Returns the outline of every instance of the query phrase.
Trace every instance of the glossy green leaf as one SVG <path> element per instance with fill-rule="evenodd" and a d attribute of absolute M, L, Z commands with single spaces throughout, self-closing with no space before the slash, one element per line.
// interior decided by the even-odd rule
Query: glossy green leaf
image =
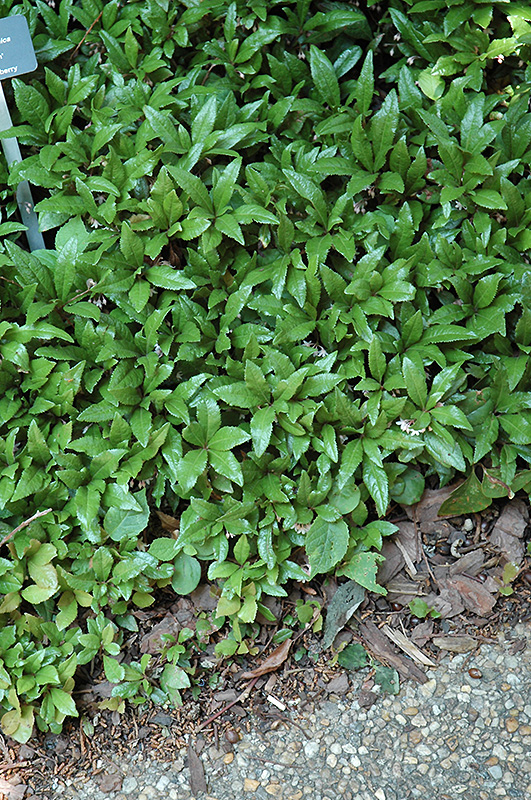
<path fill-rule="evenodd" d="M 103 660 L 105 676 L 110 683 L 118 683 L 124 680 L 125 674 L 125 669 L 116 659 L 104 654 L 103 656 Z"/>
<path fill-rule="evenodd" d="M 365 458 L 363 464 L 363 479 L 369 492 L 376 504 L 377 511 L 380 516 L 384 516 L 386 514 L 389 501 L 389 481 L 385 470 L 377 464 Z"/>
<path fill-rule="evenodd" d="M 421 367 L 406 356 L 403 360 L 402 365 L 402 371 L 408 394 L 418 408 L 425 409 L 428 393 L 424 371 Z"/>
<path fill-rule="evenodd" d="M 340 102 L 340 92 L 338 80 L 332 64 L 325 54 L 312 44 L 310 47 L 310 65 L 311 73 L 321 101 L 332 108 L 336 108 Z"/>
<path fill-rule="evenodd" d="M 243 477 L 240 464 L 231 451 L 213 450 L 209 452 L 209 461 L 212 468 L 221 475 L 241 486 L 243 485 Z"/>
<path fill-rule="evenodd" d="M 330 522 L 318 518 L 312 525 L 306 536 L 306 550 L 308 554 L 312 576 L 329 571 L 343 558 L 347 550 L 349 538 L 348 527 L 344 521 Z"/>
<path fill-rule="evenodd" d="M 62 714 L 75 717 L 79 716 L 72 697 L 66 692 L 53 686 L 50 690 L 50 697 L 56 709 Z"/>
<path fill-rule="evenodd" d="M 174 561 L 174 571 L 171 583 L 172 587 L 178 594 L 185 595 L 190 594 L 198 586 L 201 576 L 201 566 L 197 559 L 184 553 L 180 553 Z"/>
<path fill-rule="evenodd" d="M 270 442 L 273 428 L 273 423 L 275 419 L 275 411 L 273 407 L 265 407 L 257 410 L 253 415 L 250 427 L 253 446 L 255 452 L 259 457 L 265 452 Z"/>
<path fill-rule="evenodd" d="M 199 477 L 205 470 L 207 463 L 207 455 L 205 451 L 201 450 L 192 450 L 187 453 L 184 456 L 177 464 L 176 470 L 178 479 L 183 491 L 188 492 L 196 483 Z"/>
<path fill-rule="evenodd" d="M 374 91 L 373 52 L 369 51 L 366 57 L 358 79 L 355 91 L 356 93 L 357 107 L 362 115 L 367 116 L 372 102 Z"/>
<path fill-rule="evenodd" d="M 223 427 L 215 432 L 208 442 L 208 446 L 209 450 L 223 451 L 227 451 L 247 441 L 251 438 L 247 432 L 235 427 Z"/>
<path fill-rule="evenodd" d="M 159 538 L 152 541 L 148 550 L 148 553 L 155 558 L 161 561 L 172 561 L 175 557 L 178 551 L 178 544 L 176 540 L 165 537 Z"/>

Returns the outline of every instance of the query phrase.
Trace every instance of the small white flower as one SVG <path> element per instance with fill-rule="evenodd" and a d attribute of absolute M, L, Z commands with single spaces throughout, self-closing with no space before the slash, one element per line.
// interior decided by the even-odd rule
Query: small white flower
<path fill-rule="evenodd" d="M 304 533 L 308 532 L 311 527 L 311 523 L 298 523 L 298 522 L 294 524 L 294 528 L 297 533 Z"/>
<path fill-rule="evenodd" d="M 397 423 L 401 430 L 406 433 L 415 436 L 419 435 L 427 429 L 416 429 L 412 426 L 414 426 L 414 420 L 406 420 L 400 419 Z"/>

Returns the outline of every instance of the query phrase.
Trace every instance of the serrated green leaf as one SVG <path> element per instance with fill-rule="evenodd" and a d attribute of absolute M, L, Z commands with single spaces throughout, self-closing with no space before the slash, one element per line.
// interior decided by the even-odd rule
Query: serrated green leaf
<path fill-rule="evenodd" d="M 66 692 L 60 689 L 51 686 L 50 691 L 50 696 L 54 706 L 60 713 L 66 716 L 71 716 L 75 717 L 79 716 L 72 697 Z"/>
<path fill-rule="evenodd" d="M 371 341 L 368 354 L 369 366 L 371 374 L 377 381 L 381 382 L 383 378 L 387 365 L 385 357 L 383 355 L 380 343 L 378 337 L 374 336 Z"/>
<path fill-rule="evenodd" d="M 215 227 L 219 232 L 243 245 L 245 244 L 245 241 L 242 229 L 234 214 L 226 213 L 216 219 L 214 223 Z"/>
<path fill-rule="evenodd" d="M 253 446 L 255 452 L 257 456 L 261 456 L 266 450 L 270 442 L 273 428 L 273 423 L 275 419 L 275 411 L 273 407 L 265 407 L 257 410 L 253 415 L 250 427 Z"/>
<path fill-rule="evenodd" d="M 242 444 L 251 438 L 250 434 L 239 428 L 233 427 L 224 427 L 217 430 L 208 441 L 208 448 L 217 451 L 225 451 L 230 450 L 238 445 Z"/>
<path fill-rule="evenodd" d="M 531 421 L 522 414 L 507 414 L 499 416 L 499 421 L 503 429 L 507 434 L 511 443 L 522 445 L 531 444 Z"/>
<path fill-rule="evenodd" d="M 120 249 L 128 265 L 135 267 L 142 266 L 144 258 L 144 246 L 141 238 L 138 234 L 134 233 L 131 227 L 127 222 L 122 223 L 120 242 Z"/>
<path fill-rule="evenodd" d="M 384 559 L 381 554 L 370 551 L 363 551 L 354 554 L 347 564 L 341 570 L 341 574 L 345 575 L 354 580 L 366 589 L 379 594 L 386 594 L 387 592 L 384 588 L 377 583 L 376 577 L 379 566 Z"/>
<path fill-rule="evenodd" d="M 332 64 L 325 54 L 312 44 L 310 47 L 310 66 L 311 74 L 321 101 L 333 108 L 337 108 L 340 103 L 340 90 L 338 80 Z"/>
<path fill-rule="evenodd" d="M 25 588 L 21 592 L 22 597 L 30 603 L 37 605 L 47 600 L 53 596 L 57 588 L 57 584 L 55 587 L 50 586 L 46 587 L 40 585 L 34 584 Z"/>
<path fill-rule="evenodd" d="M 439 100 L 444 93 L 445 87 L 445 83 L 442 77 L 433 73 L 430 69 L 425 69 L 420 72 L 417 78 L 418 84 L 423 93 L 430 99 L 434 101 Z"/>
<path fill-rule="evenodd" d="M 391 148 L 394 142 L 394 137 L 397 130 L 399 117 L 398 100 L 395 90 L 391 90 L 385 99 L 380 109 L 372 118 L 370 126 L 370 137 L 372 144 L 374 155 L 374 169 L 378 171 L 385 163 L 387 154 Z"/>
<path fill-rule="evenodd" d="M 361 463 L 363 458 L 363 449 L 361 439 L 348 442 L 345 446 L 342 453 L 340 470 L 338 476 L 338 485 L 341 490 L 354 473 L 357 468 Z"/>
<path fill-rule="evenodd" d="M 344 556 L 347 550 L 349 539 L 349 532 L 346 523 L 342 520 L 334 522 L 328 522 L 318 517 L 308 532 L 306 538 L 306 549 L 310 564 L 311 576 L 327 572 L 337 565 Z"/>
<path fill-rule="evenodd" d="M 491 305 L 492 302 L 496 296 L 502 276 L 500 275 L 492 274 L 480 279 L 476 285 L 473 297 L 473 305 L 477 308 L 485 308 Z"/>
<path fill-rule="evenodd" d="M 485 208 L 497 210 L 507 210 L 507 205 L 501 194 L 494 190 L 490 189 L 479 189 L 473 193 L 473 198 L 475 203 Z"/>
<path fill-rule="evenodd" d="M 199 143 L 203 144 L 208 136 L 213 131 L 216 119 L 217 109 L 217 97 L 213 94 L 206 99 L 206 100 L 195 116 L 192 121 L 191 129 L 192 143 Z"/>
<path fill-rule="evenodd" d="M 426 380 L 423 368 L 416 364 L 409 358 L 405 356 L 402 363 L 402 371 L 408 395 L 418 408 L 423 409 L 425 408 L 428 395 Z"/>
<path fill-rule="evenodd" d="M 182 189 L 188 194 L 195 203 L 208 212 L 213 212 L 212 201 L 205 186 L 198 177 L 181 168 L 169 165 L 168 170 L 179 186 Z"/>
<path fill-rule="evenodd" d="M 248 538 L 246 534 L 241 534 L 238 538 L 234 546 L 233 552 L 235 558 L 237 562 L 241 565 L 245 564 L 249 556 L 250 552 L 250 546 Z"/>
<path fill-rule="evenodd" d="M 104 654 L 103 656 L 103 660 L 105 676 L 110 683 L 118 683 L 124 680 L 125 674 L 125 669 L 116 659 Z"/>
<path fill-rule="evenodd" d="M 233 481 L 241 487 L 243 484 L 243 477 L 240 464 L 231 451 L 213 450 L 209 452 L 209 460 L 211 467 L 221 475 Z"/>
<path fill-rule="evenodd" d="M 63 246 L 58 253 L 54 271 L 54 283 L 57 291 L 58 297 L 61 301 L 66 301 L 77 274 L 76 264 L 79 253 L 79 246 L 76 239 L 72 239 Z"/>
<path fill-rule="evenodd" d="M 147 270 L 145 274 L 148 281 L 152 284 L 161 288 L 177 290 L 194 289 L 196 285 L 193 281 L 183 276 L 181 272 L 168 266 L 158 265 L 160 266 L 154 266 Z"/>
<path fill-rule="evenodd" d="M 233 161 L 228 165 L 225 168 L 218 178 L 212 189 L 212 199 L 216 215 L 219 217 L 227 208 L 234 193 L 234 189 L 241 169 L 242 160 L 240 158 Z"/>
<path fill-rule="evenodd" d="M 176 540 L 165 537 L 161 537 L 152 541 L 148 550 L 148 554 L 161 561 L 172 561 L 177 554 L 179 548 Z"/>
<path fill-rule="evenodd" d="M 435 434 L 428 432 L 424 434 L 424 441 L 426 449 L 431 456 L 439 463 L 449 467 L 453 467 L 462 473 L 466 468 L 465 461 L 459 444 L 455 442 L 451 445 Z"/>
<path fill-rule="evenodd" d="M 378 514 L 381 516 L 385 516 L 389 502 L 389 481 L 385 470 L 377 464 L 365 458 L 363 464 L 363 480 L 371 496 L 375 502 Z"/>
<path fill-rule="evenodd" d="M 357 82 L 355 91 L 359 113 L 365 116 L 368 114 L 371 105 L 374 91 L 373 52 L 369 51 L 366 57 Z"/>
<path fill-rule="evenodd" d="M 190 491 L 196 483 L 199 477 L 204 471 L 207 465 L 207 453 L 203 450 L 191 450 L 183 456 L 177 465 L 176 471 L 179 483 L 185 493 Z"/>
<path fill-rule="evenodd" d="M 338 450 L 336 438 L 336 433 L 333 427 L 327 424 L 322 427 L 321 436 L 325 453 L 332 462 L 337 462 L 338 458 Z"/>
<path fill-rule="evenodd" d="M 110 508 L 105 515 L 103 524 L 106 532 L 114 541 L 118 542 L 133 538 L 140 535 L 146 528 L 149 517 L 149 510 L 144 496 L 143 501 L 143 509 L 140 511 L 125 510 L 120 508 Z"/>

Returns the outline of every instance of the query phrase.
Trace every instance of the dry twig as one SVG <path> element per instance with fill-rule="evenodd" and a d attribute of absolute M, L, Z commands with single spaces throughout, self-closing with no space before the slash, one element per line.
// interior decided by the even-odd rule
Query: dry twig
<path fill-rule="evenodd" d="M 258 676 L 253 679 L 236 699 L 225 706 L 202 723 L 197 727 L 195 733 L 197 733 L 212 723 L 216 719 L 223 714 L 233 706 L 240 702 L 247 697 L 257 681 L 259 676 Z"/>
<path fill-rule="evenodd" d="M 73 61 L 82 45 L 89 34 L 93 28 L 103 15 L 103 9 L 87 30 L 81 40 L 76 47 L 68 61 L 68 65 Z"/>
<path fill-rule="evenodd" d="M 52 511 L 52 508 L 45 509 L 47 510 L 37 512 L 32 516 L 23 522 L 4 537 L 0 542 L 0 547 L 12 538 L 18 532 L 26 527 L 38 518 L 46 515 Z"/>

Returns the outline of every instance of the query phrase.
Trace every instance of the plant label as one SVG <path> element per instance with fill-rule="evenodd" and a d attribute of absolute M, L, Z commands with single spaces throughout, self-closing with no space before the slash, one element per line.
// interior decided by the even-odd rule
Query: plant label
<path fill-rule="evenodd" d="M 18 15 L 4 18 L 0 20 L 0 80 L 17 77 L 23 74 L 34 71 L 37 66 L 37 62 L 27 21 L 24 16 Z"/>

